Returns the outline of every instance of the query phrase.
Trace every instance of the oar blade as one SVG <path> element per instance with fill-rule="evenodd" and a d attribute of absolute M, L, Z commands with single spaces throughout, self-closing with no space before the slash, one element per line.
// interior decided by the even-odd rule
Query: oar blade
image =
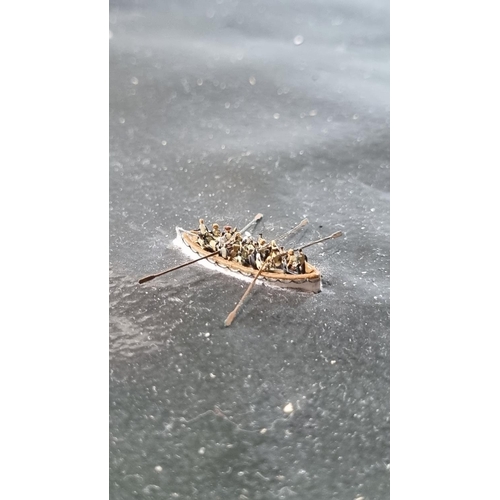
<path fill-rule="evenodd" d="M 250 222 L 240 230 L 240 233 L 244 234 L 243 233 L 254 224 L 258 223 L 263 217 L 263 215 L 262 213 L 258 213 L 251 222 Z"/>
<path fill-rule="evenodd" d="M 229 314 L 224 322 L 224 326 L 227 327 L 229 327 L 232 323 L 234 320 L 236 316 L 236 314 L 234 311 Z"/>
<path fill-rule="evenodd" d="M 141 278 L 138 282 L 139 284 L 143 284 L 144 283 L 152 280 L 158 276 L 155 275 L 152 275 Z"/>

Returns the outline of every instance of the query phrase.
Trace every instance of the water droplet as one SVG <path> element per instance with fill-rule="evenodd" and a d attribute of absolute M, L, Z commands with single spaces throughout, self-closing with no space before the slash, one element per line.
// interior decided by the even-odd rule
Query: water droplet
<path fill-rule="evenodd" d="M 161 472 L 163 470 L 162 467 L 163 466 L 158 465 L 156 466 L 155 467 L 155 471 L 157 472 Z"/>
<path fill-rule="evenodd" d="M 203 80 L 202 78 L 198 78 L 197 81 L 197 85 L 201 86 L 202 84 L 203 86 Z"/>
<path fill-rule="evenodd" d="M 109 39 L 112 39 L 113 37 L 113 33 L 110 29 L 109 31 Z"/>
<path fill-rule="evenodd" d="M 225 103 L 225 107 L 227 110 L 230 106 L 230 103 L 228 102 Z"/>
<path fill-rule="evenodd" d="M 278 113 L 276 113 L 273 115 L 274 119 L 278 119 L 280 118 L 280 114 Z"/>
<path fill-rule="evenodd" d="M 162 139 L 161 143 L 164 147 L 167 143 L 167 141 L 163 140 Z"/>
<path fill-rule="evenodd" d="M 255 85 L 256 84 L 256 80 L 254 76 L 250 76 L 249 81 L 249 82 L 251 85 Z"/>
<path fill-rule="evenodd" d="M 353 120 L 356 120 L 360 117 L 356 114 L 354 114 L 352 117 Z"/>
<path fill-rule="evenodd" d="M 119 118 L 119 120 L 120 124 L 124 124 L 125 123 L 125 119 L 123 118 Z"/>
<path fill-rule="evenodd" d="M 137 85 L 139 82 L 137 78 L 136 77 L 132 77 L 130 81 L 131 81 L 132 84 Z"/>
<path fill-rule="evenodd" d="M 205 449 L 206 448 L 202 447 L 198 450 L 198 453 L 202 455 L 205 454 Z"/>
<path fill-rule="evenodd" d="M 294 37 L 293 42 L 297 46 L 302 44 L 304 41 L 304 37 L 302 35 L 298 35 Z"/>
<path fill-rule="evenodd" d="M 317 115 L 317 111 L 318 110 L 314 109 L 310 111 L 309 114 L 311 116 L 315 116 Z"/>
<path fill-rule="evenodd" d="M 283 410 L 285 413 L 289 413 L 293 412 L 293 407 L 292 403 L 288 403 L 283 409 Z"/>

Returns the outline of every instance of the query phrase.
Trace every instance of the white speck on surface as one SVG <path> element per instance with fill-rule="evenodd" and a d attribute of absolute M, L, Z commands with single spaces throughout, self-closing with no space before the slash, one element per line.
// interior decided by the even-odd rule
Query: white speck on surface
<path fill-rule="evenodd" d="M 298 46 L 299 45 L 301 45 L 304 41 L 304 37 L 301 35 L 296 35 L 293 40 L 293 43 Z"/>
<path fill-rule="evenodd" d="M 212 373 L 210 373 L 210 378 L 213 378 L 211 379 L 216 378 L 216 375 Z"/>
<path fill-rule="evenodd" d="M 205 454 L 205 448 L 203 447 L 201 447 L 198 451 L 199 454 L 201 455 Z"/>
<path fill-rule="evenodd" d="M 314 109 L 309 112 L 309 116 L 315 116 L 317 115 L 317 111 L 318 110 Z"/>
<path fill-rule="evenodd" d="M 288 403 L 283 409 L 284 412 L 288 414 L 292 412 L 293 412 L 294 409 L 292 403 Z"/>
<path fill-rule="evenodd" d="M 249 82 L 251 85 L 255 85 L 256 83 L 256 78 L 254 76 L 250 76 L 249 81 Z"/>
<path fill-rule="evenodd" d="M 276 113 L 273 115 L 274 119 L 278 119 L 280 118 L 280 114 L 278 113 Z"/>
<path fill-rule="evenodd" d="M 208 338 L 208 336 L 209 338 L 211 334 L 210 333 L 210 332 L 206 332 L 205 331 L 204 336 Z"/>
<path fill-rule="evenodd" d="M 162 466 L 158 465 L 156 466 L 155 467 L 155 471 L 157 472 L 161 472 L 163 470 Z"/>
<path fill-rule="evenodd" d="M 265 434 L 267 431 L 267 429 L 266 428 L 262 428 L 260 431 L 261 434 Z"/>
<path fill-rule="evenodd" d="M 161 143 L 164 147 L 167 143 L 167 141 L 163 140 L 162 139 Z"/>
<path fill-rule="evenodd" d="M 132 77 L 130 81 L 131 81 L 132 84 L 137 85 L 139 82 L 137 78 L 136 77 Z"/>

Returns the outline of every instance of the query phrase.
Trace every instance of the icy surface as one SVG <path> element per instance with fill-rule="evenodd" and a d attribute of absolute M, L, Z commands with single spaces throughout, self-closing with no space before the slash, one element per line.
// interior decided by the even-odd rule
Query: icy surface
<path fill-rule="evenodd" d="M 352 500 L 360 496 L 368 500 L 389 499 L 389 5 L 384 1 L 190 1 L 111 2 L 110 24 L 110 499 L 279 499 Z M 265 216 L 255 231 L 268 236 L 281 234 L 308 217 L 310 224 L 290 242 L 302 243 L 342 230 L 346 236 L 306 250 L 310 261 L 323 272 L 323 291 L 316 295 L 257 286 L 232 326 L 224 329 L 223 322 L 249 284 L 196 265 L 138 286 L 138 278 L 186 262 L 186 256 L 172 244 L 176 226 L 195 227 L 199 217 L 242 227 L 260 211 Z"/>

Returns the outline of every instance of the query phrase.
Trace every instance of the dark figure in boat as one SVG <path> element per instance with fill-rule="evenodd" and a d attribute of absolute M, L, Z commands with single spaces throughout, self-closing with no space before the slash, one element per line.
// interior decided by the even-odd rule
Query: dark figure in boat
<path fill-rule="evenodd" d="M 299 249 L 298 262 L 298 270 L 299 274 L 304 274 L 305 272 L 305 268 L 306 268 L 305 264 L 307 261 L 308 260 L 306 255 L 302 252 L 302 249 Z"/>

